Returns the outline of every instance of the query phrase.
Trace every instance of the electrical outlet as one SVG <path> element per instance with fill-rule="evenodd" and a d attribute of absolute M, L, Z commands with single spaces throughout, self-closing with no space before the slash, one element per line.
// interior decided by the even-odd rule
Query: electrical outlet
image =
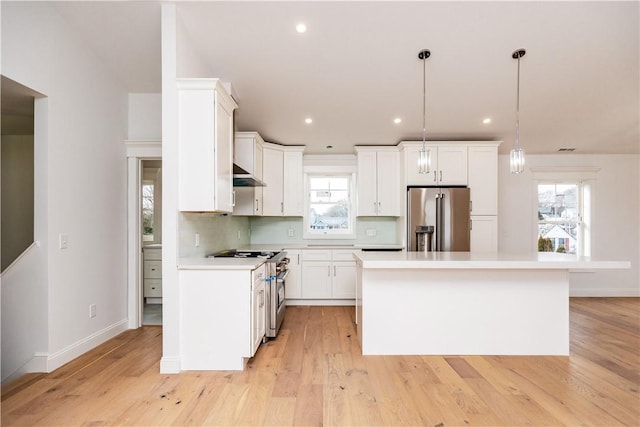
<path fill-rule="evenodd" d="M 294 230 L 293 228 L 289 228 L 287 232 L 288 237 L 294 237 Z"/>
<path fill-rule="evenodd" d="M 195 246 L 198 247 L 200 246 L 200 237 L 199 233 L 195 233 Z"/>
<path fill-rule="evenodd" d="M 377 231 L 378 230 L 369 228 L 370 229 L 366 229 L 366 235 L 369 237 L 375 237 L 377 235 Z"/>
<path fill-rule="evenodd" d="M 241 231 L 239 230 L 237 230 L 237 239 L 240 240 L 241 238 Z"/>
<path fill-rule="evenodd" d="M 96 304 L 91 304 L 89 307 L 89 317 L 91 318 L 95 318 L 96 316 Z"/>
<path fill-rule="evenodd" d="M 63 233 L 59 234 L 59 248 L 62 249 L 67 249 L 68 247 L 68 236 L 69 235 Z"/>

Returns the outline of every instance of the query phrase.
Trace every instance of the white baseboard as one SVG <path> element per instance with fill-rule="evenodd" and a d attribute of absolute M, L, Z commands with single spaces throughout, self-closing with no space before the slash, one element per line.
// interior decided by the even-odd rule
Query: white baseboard
<path fill-rule="evenodd" d="M 593 288 L 589 289 L 570 289 L 570 297 L 640 297 L 640 289 L 622 288 Z"/>
<path fill-rule="evenodd" d="M 63 349 L 48 356 L 46 362 L 46 372 L 51 372 L 94 348 L 128 329 L 128 320 L 124 319 L 99 331 L 89 336 L 70 345 Z"/>
<path fill-rule="evenodd" d="M 351 306 L 355 306 L 355 299 L 286 299 L 286 305 L 289 306 Z"/>
<path fill-rule="evenodd" d="M 180 357 L 172 357 L 162 356 L 160 363 L 160 374 L 175 374 L 181 372 L 181 364 Z"/>

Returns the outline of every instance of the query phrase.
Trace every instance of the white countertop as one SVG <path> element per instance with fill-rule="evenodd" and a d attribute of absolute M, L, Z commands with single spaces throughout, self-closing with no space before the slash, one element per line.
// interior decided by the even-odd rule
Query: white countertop
<path fill-rule="evenodd" d="M 264 263 L 266 259 L 260 258 L 215 258 L 195 257 L 193 258 L 182 258 L 179 260 L 178 267 L 179 270 L 252 270 L 258 267 Z"/>
<path fill-rule="evenodd" d="M 365 244 L 361 243 L 357 244 L 349 244 L 329 243 L 325 244 L 317 243 L 305 244 L 307 243 L 295 244 L 280 243 L 278 244 L 256 244 L 238 247 L 239 250 L 266 251 L 274 250 L 275 251 L 291 249 L 289 250 L 300 249 L 377 249 L 402 249 L 403 245 L 393 244 Z"/>
<path fill-rule="evenodd" d="M 588 257 L 577 257 L 573 255 L 557 253 L 540 253 L 520 254 L 496 253 L 444 252 L 358 252 L 353 254 L 356 260 L 360 261 L 363 268 L 368 269 L 562 269 L 573 270 L 596 269 L 623 269 L 630 268 L 630 261 L 616 261 L 594 260 Z"/>

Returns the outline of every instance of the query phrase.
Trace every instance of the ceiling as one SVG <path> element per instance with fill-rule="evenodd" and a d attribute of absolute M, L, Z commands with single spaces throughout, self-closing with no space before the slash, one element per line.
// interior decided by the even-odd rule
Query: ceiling
<path fill-rule="evenodd" d="M 639 153 L 639 61 L 639 2 L 590 1 L 586 2 L 441 2 L 421 1 L 399 2 L 302 2 L 202 2 L 177 2 L 180 42 L 186 40 L 211 73 L 192 77 L 217 77 L 232 83 L 238 99 L 237 129 L 258 131 L 268 141 L 291 145 L 306 144 L 308 153 L 352 153 L 354 145 L 392 145 L 407 139 L 422 140 L 422 62 L 416 56 L 421 49 L 431 49 L 431 57 L 426 61 L 427 85 L 427 140 L 502 140 L 501 153 L 510 150 L 515 136 L 517 63 L 511 52 L 522 47 L 528 51 L 521 61 L 520 90 L 520 143 L 528 153 L 552 153 L 561 148 L 576 148 L 575 153 Z M 55 2 L 58 11 L 124 83 L 130 92 L 160 92 L 160 5 L 155 2 Z M 297 23 L 304 22 L 308 30 L 302 35 L 294 30 Z M 393 124 L 393 118 L 402 118 L 401 124 Z M 314 119 L 312 124 L 304 124 L 307 117 Z"/>

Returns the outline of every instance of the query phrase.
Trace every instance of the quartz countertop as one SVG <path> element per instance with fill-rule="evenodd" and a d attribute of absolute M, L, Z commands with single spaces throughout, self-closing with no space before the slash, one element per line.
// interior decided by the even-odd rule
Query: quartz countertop
<path fill-rule="evenodd" d="M 368 244 L 364 243 L 352 244 L 326 243 L 328 244 L 318 243 L 303 243 L 297 244 L 278 243 L 274 244 L 257 244 L 242 246 L 238 248 L 239 250 L 266 251 L 277 251 L 291 249 L 291 250 L 318 249 L 361 249 L 402 250 L 404 246 L 397 244 Z"/>
<path fill-rule="evenodd" d="M 182 270 L 252 270 L 258 267 L 264 263 L 266 259 L 260 258 L 232 258 L 234 257 L 220 258 L 191 257 L 193 258 L 180 258 L 177 269 Z"/>
<path fill-rule="evenodd" d="M 623 269 L 630 268 L 630 261 L 618 261 L 596 260 L 586 257 L 578 257 L 574 255 L 555 253 L 530 253 L 522 254 L 500 253 L 441 252 L 356 252 L 353 257 L 366 269 L 559 269 L 574 270 L 597 269 Z"/>

